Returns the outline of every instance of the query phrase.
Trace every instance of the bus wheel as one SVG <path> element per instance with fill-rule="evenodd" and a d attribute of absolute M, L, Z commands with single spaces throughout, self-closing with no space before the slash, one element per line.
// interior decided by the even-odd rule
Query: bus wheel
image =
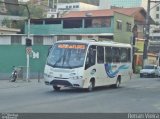
<path fill-rule="evenodd" d="M 54 86 L 53 85 L 53 89 L 56 91 L 60 91 L 60 87 Z"/>
<path fill-rule="evenodd" d="M 118 77 L 116 82 L 114 86 L 115 88 L 119 88 L 121 83 L 121 79 L 122 78 Z"/>
<path fill-rule="evenodd" d="M 87 90 L 90 92 L 93 91 L 95 83 L 94 80 L 91 80 L 90 82 Z"/>

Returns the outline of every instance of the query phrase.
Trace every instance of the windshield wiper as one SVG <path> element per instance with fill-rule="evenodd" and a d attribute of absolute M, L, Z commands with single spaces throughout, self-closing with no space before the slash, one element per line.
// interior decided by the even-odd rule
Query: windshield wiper
<path fill-rule="evenodd" d="M 66 56 L 66 49 L 63 54 L 53 65 L 54 68 L 58 62 L 62 59 L 63 59 L 63 63 L 64 65 L 64 61 Z M 62 64 L 62 66 L 63 66 L 63 65 Z M 59 67 L 59 66 L 58 65 L 58 67 Z"/>

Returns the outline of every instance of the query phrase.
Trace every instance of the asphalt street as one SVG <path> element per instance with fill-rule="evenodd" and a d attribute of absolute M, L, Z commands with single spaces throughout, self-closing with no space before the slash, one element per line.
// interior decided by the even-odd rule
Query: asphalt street
<path fill-rule="evenodd" d="M 136 78 L 135 78 L 127 82 L 122 84 L 120 88 L 116 89 L 109 87 L 109 86 L 97 88 L 92 92 L 85 92 L 84 90 L 76 89 L 64 89 L 59 92 L 53 91 L 52 87 L 45 85 L 43 79 L 39 82 L 35 79 L 30 82 L 22 81 L 18 81 L 14 83 L 4 80 L 0 80 L 0 112 L 28 113 L 77 113 L 128 113 L 139 112 L 137 113 L 144 112 L 160 112 L 160 78 Z"/>

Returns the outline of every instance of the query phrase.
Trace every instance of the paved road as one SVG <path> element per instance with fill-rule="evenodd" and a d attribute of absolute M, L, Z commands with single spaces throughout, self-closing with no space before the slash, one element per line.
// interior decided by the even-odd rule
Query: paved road
<path fill-rule="evenodd" d="M 23 113 L 28 112 L 26 113 L 33 112 L 41 113 L 48 112 L 46 113 L 59 112 L 83 112 L 81 113 L 91 112 L 95 113 L 98 112 L 103 113 L 115 112 L 113 113 L 120 112 L 129 112 L 127 113 L 134 112 L 160 112 L 160 79 L 156 78 L 152 79 L 150 78 L 142 79 L 138 79 L 130 80 L 122 85 L 120 89 L 115 89 L 108 87 L 97 88 L 96 90 L 90 93 L 85 92 L 81 90 L 66 89 L 59 92 L 54 92 L 51 86 L 46 86 L 42 80 L 39 84 L 37 80 L 33 80 L 30 82 L 19 81 L 15 83 L 12 83 L 4 80 L 0 82 L 0 112 L 11 112 L 18 113 L 22 112 Z"/>

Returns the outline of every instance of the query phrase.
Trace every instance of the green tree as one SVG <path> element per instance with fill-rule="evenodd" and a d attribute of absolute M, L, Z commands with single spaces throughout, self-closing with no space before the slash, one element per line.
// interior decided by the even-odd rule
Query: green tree
<path fill-rule="evenodd" d="M 29 11 L 30 13 L 30 17 L 33 18 L 43 18 L 43 14 L 44 10 L 43 7 L 42 7 L 38 5 L 36 5 L 28 4 Z M 19 15 L 21 16 L 28 17 L 28 12 L 26 7 L 22 6 L 20 9 Z"/>
<path fill-rule="evenodd" d="M 24 29 L 24 27 L 25 21 L 23 20 L 15 21 L 17 20 L 10 20 L 6 18 L 4 18 L 2 22 L 2 26 L 5 26 L 9 28 L 23 29 Z M 20 32 L 23 33 L 23 31 Z"/>
<path fill-rule="evenodd" d="M 6 26 L 6 27 L 10 28 L 12 23 L 11 20 L 10 20 L 6 18 L 4 18 L 2 22 L 2 26 Z"/>
<path fill-rule="evenodd" d="M 30 5 L 29 8 L 31 16 L 31 18 L 43 18 L 43 13 L 44 11 L 43 7 L 36 5 Z"/>

